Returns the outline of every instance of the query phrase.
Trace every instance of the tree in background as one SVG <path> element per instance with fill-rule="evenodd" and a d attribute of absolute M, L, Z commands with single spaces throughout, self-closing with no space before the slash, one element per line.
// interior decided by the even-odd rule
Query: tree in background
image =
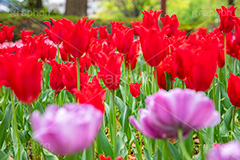
<path fill-rule="evenodd" d="M 234 5 L 233 6 L 235 5 L 234 0 L 228 0 L 229 7 L 230 6 Z"/>
<path fill-rule="evenodd" d="M 66 2 L 66 6 L 65 15 L 70 15 L 83 16 L 87 16 L 87 0 L 67 0 Z"/>
<path fill-rule="evenodd" d="M 29 9 L 35 9 L 39 10 L 43 9 L 43 5 L 42 0 L 27 0 L 27 5 L 28 3 L 27 7 L 28 5 Z"/>
<path fill-rule="evenodd" d="M 101 14 L 107 14 L 109 19 L 116 17 L 120 18 L 129 17 L 138 17 L 141 15 L 141 11 L 143 10 L 147 10 L 154 9 L 158 10 L 160 9 L 159 4 L 159 0 L 104 0 L 103 3 L 103 5 L 105 8 Z"/>
<path fill-rule="evenodd" d="M 162 16 L 163 18 L 166 13 L 166 1 L 168 0 L 161 0 L 161 5 L 160 3 L 162 12 L 161 16 Z"/>

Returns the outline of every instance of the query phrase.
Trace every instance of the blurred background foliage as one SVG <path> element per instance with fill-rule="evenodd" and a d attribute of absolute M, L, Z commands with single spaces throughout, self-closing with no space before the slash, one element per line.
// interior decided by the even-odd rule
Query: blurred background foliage
<path fill-rule="evenodd" d="M 102 9 L 93 16 L 91 14 L 89 18 L 95 19 L 94 28 L 103 25 L 107 25 L 110 30 L 110 21 L 124 21 L 125 26 L 131 26 L 131 21 L 141 21 L 143 15 L 141 13 L 142 10 L 151 10 L 149 9 L 157 10 L 161 10 L 161 0 L 65 0 L 65 9 L 69 13 L 60 13 L 57 9 L 49 10 L 47 6 L 42 2 L 49 0 L 0 0 L 0 5 L 2 1 L 11 2 L 10 8 L 10 12 L 4 12 L 0 12 L 0 22 L 9 25 L 15 25 L 15 40 L 20 38 L 19 32 L 23 29 L 34 30 L 36 34 L 39 34 L 45 26 L 42 22 L 43 21 L 49 20 L 50 17 L 55 19 L 59 19 L 64 17 L 71 20 L 75 22 L 82 17 L 86 16 L 88 14 L 87 10 L 92 7 L 92 2 L 99 1 L 98 5 L 94 7 Z M 166 13 L 170 15 L 176 14 L 179 20 L 180 24 L 180 29 L 190 31 L 195 30 L 196 27 L 207 27 L 211 30 L 219 25 L 219 17 L 216 11 L 216 8 L 220 8 L 223 4 L 227 8 L 232 1 L 235 6 L 240 6 L 240 0 L 171 0 L 166 0 Z M 81 1 L 87 1 L 86 11 L 76 12 L 82 7 L 82 3 L 78 3 Z M 240 14 L 240 7 L 235 11 L 238 17 Z M 77 6 L 74 8 L 77 10 L 74 10 L 73 6 Z M 1 11 L 1 5 L 0 10 Z"/>

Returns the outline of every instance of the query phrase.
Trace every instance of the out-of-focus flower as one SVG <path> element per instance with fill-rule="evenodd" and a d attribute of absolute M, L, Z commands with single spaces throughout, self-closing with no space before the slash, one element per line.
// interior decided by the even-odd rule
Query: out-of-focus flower
<path fill-rule="evenodd" d="M 141 90 L 140 92 L 140 88 L 142 84 L 142 81 L 141 83 L 135 82 L 137 83 L 130 83 L 129 87 L 130 85 L 130 92 L 133 97 L 137 97 L 140 96 Z"/>
<path fill-rule="evenodd" d="M 64 88 L 63 79 L 62 81 L 63 77 L 63 74 L 61 70 L 62 65 L 57 62 L 56 60 L 53 60 L 48 63 L 52 66 L 52 68 L 50 74 L 50 85 L 53 90 L 57 91 L 57 92 L 62 90 Z"/>
<path fill-rule="evenodd" d="M 78 103 L 91 104 L 96 108 L 100 110 L 104 113 L 105 109 L 104 105 L 104 101 L 106 97 L 106 90 L 102 88 L 100 84 L 98 79 L 94 76 L 91 82 L 86 83 L 83 87 L 82 90 L 74 89 L 74 93 L 76 96 Z"/>
<path fill-rule="evenodd" d="M 235 11 L 237 7 L 232 6 L 228 9 L 225 7 L 223 5 L 221 10 L 220 8 L 216 10 L 218 13 L 220 17 L 220 30 L 223 32 L 227 33 L 232 31 L 234 26 L 234 23 L 233 18 L 235 15 Z"/>
<path fill-rule="evenodd" d="M 122 160 L 122 157 L 120 156 L 114 159 L 110 159 L 112 158 L 110 156 L 106 157 L 104 157 L 104 156 L 100 154 L 100 156 L 99 154 L 100 160 Z"/>
<path fill-rule="evenodd" d="M 240 151 L 239 153 L 240 147 L 240 143 L 236 141 L 233 141 L 229 142 L 225 144 L 220 144 L 220 145 L 218 144 L 215 148 L 215 144 L 214 147 L 214 148 L 208 152 L 207 157 L 208 160 L 236 160 L 240 159 Z"/>
<path fill-rule="evenodd" d="M 179 26 L 179 22 L 176 15 L 174 14 L 170 17 L 169 15 L 165 15 L 164 19 L 163 17 L 160 18 L 162 22 L 163 26 L 165 26 L 169 25 L 170 30 L 168 34 L 168 37 L 170 37 L 177 31 Z"/>
<path fill-rule="evenodd" d="M 197 130 L 203 128 L 217 125 L 220 121 L 220 115 L 215 109 L 214 102 L 203 93 L 194 91 L 189 89 L 181 90 L 183 89 L 176 88 L 168 92 L 164 90 L 161 90 L 153 95 L 147 97 L 145 101 L 146 103 L 146 109 L 140 109 L 139 114 L 139 122 L 132 116 L 129 117 L 129 122 L 137 129 L 146 136 L 155 139 L 176 138 L 179 128 L 181 128 L 185 137 L 193 130 Z"/>
<path fill-rule="evenodd" d="M 13 91 L 18 99 L 22 102 L 28 104 L 34 102 L 38 97 L 41 91 L 42 77 L 42 62 L 38 62 L 38 60 L 34 57 L 20 57 L 16 55 L 9 55 L 11 56 L 6 56 L 4 61 L 0 61 L 3 63 L 4 70 L 6 74 L 7 84 L 8 82 L 9 86 Z"/>
<path fill-rule="evenodd" d="M 15 26 L 11 26 L 11 27 L 4 25 L 2 28 L 1 26 L 3 34 L 5 34 L 5 36 L 6 40 L 10 42 L 11 41 L 13 40 L 14 36 L 13 29 L 14 31 Z"/>
<path fill-rule="evenodd" d="M 60 108 L 56 105 L 49 105 L 42 116 L 39 111 L 34 111 L 30 118 L 33 131 L 33 136 L 36 141 L 40 143 L 43 147 L 56 154 L 63 155 L 70 155 L 84 150 L 91 146 L 99 131 L 101 126 L 103 114 L 97 109 L 93 106 L 89 104 L 85 104 L 69 103 Z"/>
<path fill-rule="evenodd" d="M 231 75 L 228 80 L 227 93 L 231 103 L 233 103 L 231 104 L 238 108 L 240 108 L 240 89 L 239 91 L 240 83 L 240 77 L 239 79 L 238 75 L 234 75 L 230 73 Z"/>
<path fill-rule="evenodd" d="M 32 35 L 34 31 L 30 30 L 31 31 L 25 30 L 21 30 L 21 31 L 20 35 L 23 42 L 27 42 L 28 37 L 31 36 L 32 36 Z"/>

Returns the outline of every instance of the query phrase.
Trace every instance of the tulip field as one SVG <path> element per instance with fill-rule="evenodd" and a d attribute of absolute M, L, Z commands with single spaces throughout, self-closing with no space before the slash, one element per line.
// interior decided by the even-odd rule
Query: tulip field
<path fill-rule="evenodd" d="M 132 22 L 132 27 L 125 26 L 123 22 L 112 21 L 109 25 L 112 29 L 107 31 L 107 26 L 91 27 L 94 21 L 86 17 L 82 18 L 76 23 L 64 18 L 56 20 L 51 18 L 43 23 L 45 27 L 41 34 L 36 34 L 32 30 L 21 30 L 21 39 L 13 42 L 15 26 L 7 26 L 0 22 L 0 156 L 0 160 L 111 160 L 211 160 L 240 160 L 240 113 L 238 109 L 240 105 L 240 20 L 235 14 L 236 7 L 223 7 L 215 10 L 219 14 L 220 26 L 212 30 L 205 28 L 197 28 L 195 32 L 189 32 L 179 29 L 180 25 L 176 15 L 160 17 L 162 11 L 142 11 L 142 21 Z"/>

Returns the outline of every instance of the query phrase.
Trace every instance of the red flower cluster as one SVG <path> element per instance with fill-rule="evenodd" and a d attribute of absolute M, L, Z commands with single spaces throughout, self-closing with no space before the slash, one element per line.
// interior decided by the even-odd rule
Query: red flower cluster
<path fill-rule="evenodd" d="M 3 42 L 7 41 L 9 42 L 13 40 L 14 36 L 13 29 L 14 31 L 15 26 L 11 26 L 11 27 L 5 25 L 1 27 L 2 31 L 0 31 L 0 44 L 5 43 Z M 1 23 L 0 26 L 2 25 Z"/>

